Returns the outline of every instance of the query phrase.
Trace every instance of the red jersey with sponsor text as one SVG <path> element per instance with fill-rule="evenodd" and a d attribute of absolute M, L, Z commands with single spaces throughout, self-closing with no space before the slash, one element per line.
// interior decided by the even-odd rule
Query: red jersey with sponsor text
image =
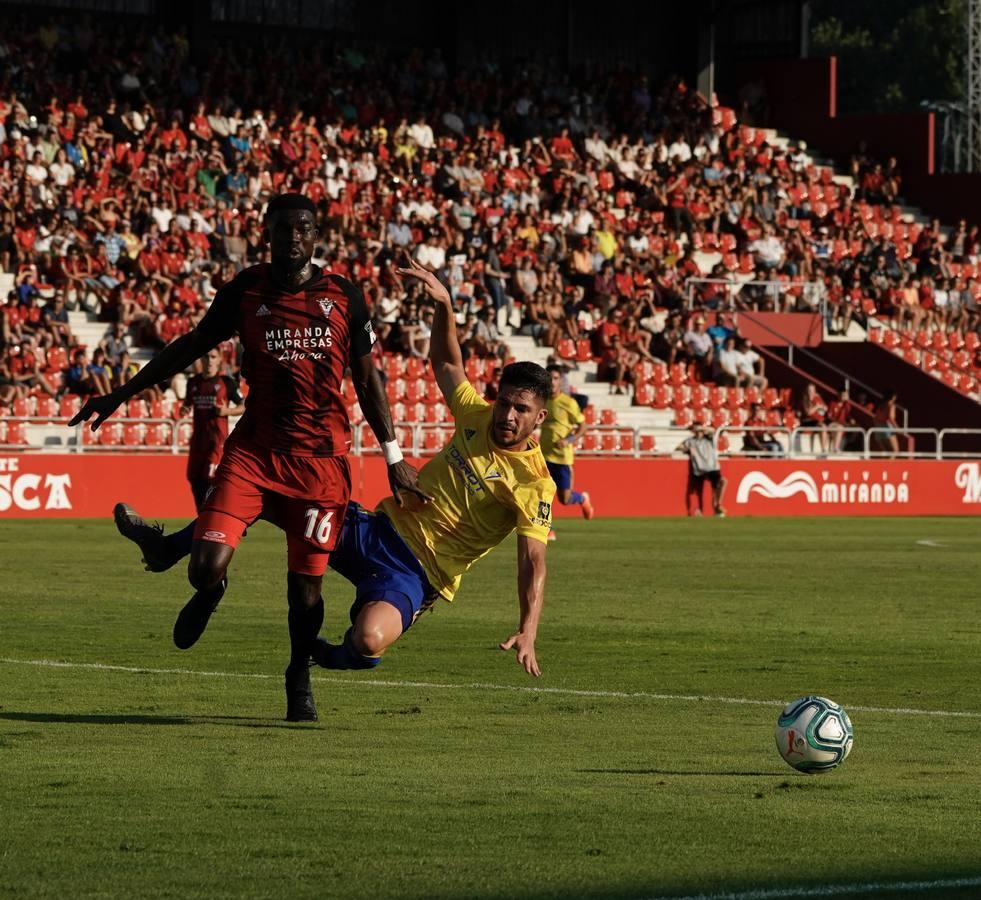
<path fill-rule="evenodd" d="M 229 426 L 228 416 L 220 416 L 216 413 L 220 407 L 234 407 L 242 402 L 235 380 L 227 376 L 208 377 L 197 374 L 188 381 L 185 396 L 184 405 L 191 408 L 193 417 L 193 429 L 189 446 L 188 477 L 206 477 L 220 461 Z"/>
<path fill-rule="evenodd" d="M 260 264 L 244 270 L 220 290 L 198 327 L 217 343 L 237 332 L 243 345 L 242 374 L 249 384 L 246 411 L 234 430 L 233 438 L 243 438 L 274 452 L 297 456 L 331 457 L 346 454 L 351 446 L 351 429 L 341 389 L 343 373 L 353 360 L 369 354 L 374 339 L 367 307 L 359 289 L 342 277 L 315 267 L 312 278 L 292 292 L 273 282 L 270 264 Z"/>

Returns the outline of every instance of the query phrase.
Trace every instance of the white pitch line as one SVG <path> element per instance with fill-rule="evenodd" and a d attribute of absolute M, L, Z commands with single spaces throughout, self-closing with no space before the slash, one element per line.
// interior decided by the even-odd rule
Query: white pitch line
<path fill-rule="evenodd" d="M 927 540 L 917 540 L 916 544 L 929 547 L 936 548 L 940 548 L 948 545 L 941 543 L 935 541 Z"/>
<path fill-rule="evenodd" d="M 736 892 L 690 895 L 678 895 L 655 897 L 650 900 L 782 900 L 792 898 L 831 897 L 860 894 L 874 894 L 888 892 L 905 893 L 915 893 L 977 887 L 981 886 L 981 877 L 927 881 L 901 882 L 880 882 L 831 885 L 815 887 L 760 889 Z"/>
<path fill-rule="evenodd" d="M 579 689 L 550 687 L 517 686 L 478 682 L 464 683 L 446 683 L 415 681 L 313 676 L 312 681 L 360 686 L 446 690 L 500 691 L 505 692 L 595 698 L 628 699 L 683 702 L 710 702 L 730 705 L 785 706 L 788 701 L 717 696 Z M 281 676 L 259 673 L 242 673 L 174 668 L 133 667 L 100 663 L 82 663 L 42 659 L 20 659 L 0 657 L 0 664 L 6 664 L 53 668 L 80 669 L 141 674 L 250 679 L 273 679 Z M 845 705 L 847 711 L 954 718 L 981 719 L 981 712 Z"/>

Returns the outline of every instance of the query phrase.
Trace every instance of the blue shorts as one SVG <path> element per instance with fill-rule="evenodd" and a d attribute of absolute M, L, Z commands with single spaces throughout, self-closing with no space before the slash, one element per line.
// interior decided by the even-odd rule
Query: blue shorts
<path fill-rule="evenodd" d="M 432 606 L 440 594 L 431 586 L 420 563 L 386 516 L 369 512 L 352 501 L 348 505 L 339 542 L 330 555 L 329 566 L 356 586 L 356 598 L 350 612 L 352 625 L 364 604 L 374 601 L 387 602 L 398 609 L 402 617 L 403 631 L 408 629 L 418 616 Z"/>
<path fill-rule="evenodd" d="M 572 485 L 572 465 L 559 464 L 547 461 L 546 464 L 549 472 L 558 489 L 563 490 L 570 489 Z"/>

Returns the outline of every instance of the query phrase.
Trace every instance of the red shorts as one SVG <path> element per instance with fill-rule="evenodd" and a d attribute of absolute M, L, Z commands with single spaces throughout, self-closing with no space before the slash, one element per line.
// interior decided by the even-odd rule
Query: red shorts
<path fill-rule="evenodd" d="M 286 532 L 289 571 L 314 576 L 324 575 L 331 551 L 337 544 L 351 492 L 350 468 L 346 457 L 305 457 L 284 455 L 258 447 L 245 440 L 229 440 L 215 476 L 214 487 L 198 517 L 194 538 L 237 547 L 245 528 L 262 516 Z"/>

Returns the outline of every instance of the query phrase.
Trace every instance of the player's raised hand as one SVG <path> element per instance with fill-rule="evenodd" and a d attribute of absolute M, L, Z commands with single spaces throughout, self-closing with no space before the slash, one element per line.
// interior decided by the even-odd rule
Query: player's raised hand
<path fill-rule="evenodd" d="M 418 484 L 418 474 L 415 468 L 403 460 L 388 466 L 389 481 L 393 496 L 398 506 L 403 506 L 402 491 L 406 491 L 414 494 L 425 504 L 430 502 L 433 498 L 422 490 Z"/>
<path fill-rule="evenodd" d="M 91 431 L 96 431 L 100 426 L 120 405 L 122 401 L 117 398 L 111 393 L 106 395 L 90 398 L 74 417 L 69 421 L 68 426 L 72 427 L 87 421 L 92 417 L 96 417 L 91 426 Z"/>
<path fill-rule="evenodd" d="M 422 282 L 427 294 L 433 299 L 440 303 L 451 304 L 451 300 L 448 290 L 439 280 L 434 273 L 428 270 L 417 261 L 406 254 L 407 266 L 397 268 L 396 270 L 399 275 L 415 279 Z"/>
<path fill-rule="evenodd" d="M 513 649 L 517 650 L 516 662 L 523 667 L 528 674 L 534 677 L 541 677 L 541 670 L 537 662 L 535 651 L 535 638 L 521 632 L 516 632 L 498 646 L 500 650 L 507 651 Z"/>

